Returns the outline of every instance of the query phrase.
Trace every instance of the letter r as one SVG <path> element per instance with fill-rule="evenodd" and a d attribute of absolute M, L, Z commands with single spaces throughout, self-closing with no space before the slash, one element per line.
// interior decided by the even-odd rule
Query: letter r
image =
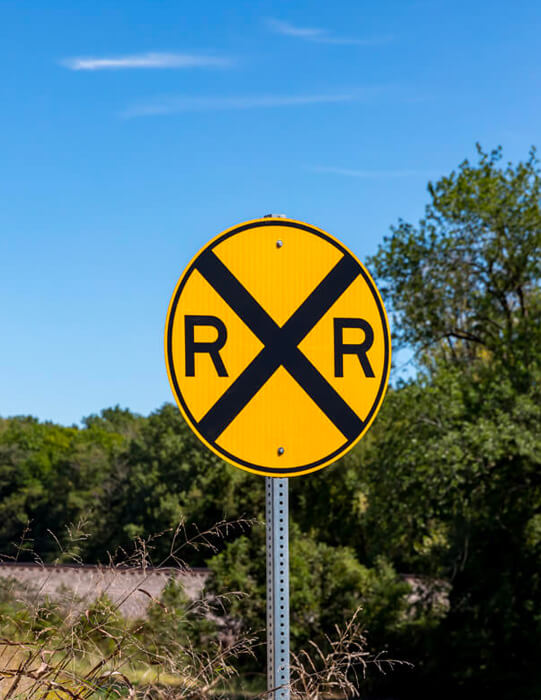
<path fill-rule="evenodd" d="M 195 376 L 195 354 L 200 353 L 209 354 L 219 377 L 224 377 L 229 376 L 219 353 L 225 344 L 227 339 L 227 330 L 225 324 L 217 317 L 213 316 L 185 315 L 185 373 L 187 377 L 191 377 Z M 218 335 L 215 341 L 209 342 L 196 342 L 194 330 L 196 326 L 214 327 L 217 331 Z"/>
<path fill-rule="evenodd" d="M 343 377 L 343 356 L 346 354 L 353 354 L 357 356 L 366 377 L 375 377 L 374 373 L 366 354 L 373 344 L 374 336 L 373 329 L 366 320 L 358 318 L 334 318 L 334 351 L 335 377 Z M 361 344 L 346 344 L 343 340 L 343 328 L 356 328 L 361 329 L 364 333 L 364 338 Z"/>

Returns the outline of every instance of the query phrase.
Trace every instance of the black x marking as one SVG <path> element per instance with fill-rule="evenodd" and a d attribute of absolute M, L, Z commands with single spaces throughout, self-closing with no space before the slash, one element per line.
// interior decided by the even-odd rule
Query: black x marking
<path fill-rule="evenodd" d="M 205 438 L 213 443 L 279 367 L 284 367 L 349 441 L 355 439 L 363 429 L 364 424 L 297 346 L 361 272 L 360 266 L 352 257 L 345 255 L 319 284 L 282 327 L 275 322 L 211 250 L 206 250 L 196 262 L 195 267 L 207 281 L 265 346 L 199 422 L 198 429 Z"/>

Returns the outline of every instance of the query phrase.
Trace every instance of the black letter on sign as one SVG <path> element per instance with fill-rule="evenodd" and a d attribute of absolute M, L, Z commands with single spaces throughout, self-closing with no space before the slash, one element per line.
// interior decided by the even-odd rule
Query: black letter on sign
<path fill-rule="evenodd" d="M 209 353 L 219 377 L 226 377 L 228 375 L 223 362 L 220 356 L 219 351 L 224 345 L 227 339 L 227 330 L 225 324 L 218 318 L 214 316 L 185 315 L 185 372 L 186 376 L 191 377 L 195 376 L 195 365 L 194 361 L 196 353 Z M 212 342 L 195 342 L 194 337 L 194 330 L 195 326 L 210 326 L 216 329 L 218 333 L 217 339 Z"/>
<path fill-rule="evenodd" d="M 354 318 L 334 318 L 334 345 L 335 377 L 343 377 L 343 356 L 346 354 L 352 354 L 357 355 L 363 370 L 366 377 L 374 377 L 374 374 L 366 354 L 373 344 L 374 336 L 372 328 L 368 322 L 362 319 Z M 359 344 L 345 344 L 343 341 L 343 328 L 357 328 L 363 330 L 365 335 L 363 342 Z"/>

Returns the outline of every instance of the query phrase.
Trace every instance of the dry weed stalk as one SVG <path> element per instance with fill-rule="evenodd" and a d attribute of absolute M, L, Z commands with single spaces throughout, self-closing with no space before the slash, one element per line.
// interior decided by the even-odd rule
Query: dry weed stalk
<path fill-rule="evenodd" d="M 335 626 L 336 635 L 332 638 L 326 634 L 324 647 L 310 640 L 309 647 L 297 654 L 291 653 L 291 700 L 321 700 L 325 698 L 347 698 L 358 697 L 360 683 L 365 677 L 368 666 L 373 665 L 382 672 L 402 662 L 386 659 L 379 655 L 373 656 L 367 649 L 367 643 L 360 617 L 361 609 L 359 607 L 343 627 Z"/>
<path fill-rule="evenodd" d="M 17 606 L 10 612 L 3 604 L 0 588 L 0 628 L 5 636 L 0 638 L 0 698 L 7 700 L 91 700 L 121 698 L 144 700 L 206 700 L 225 696 L 227 683 L 237 674 L 235 662 L 241 657 L 254 655 L 257 639 L 246 635 L 227 636 L 218 633 L 218 619 L 227 613 L 228 603 L 238 592 L 186 601 L 180 615 L 144 588 L 144 583 L 157 567 L 172 566 L 186 572 L 191 571 L 181 555 L 190 548 L 218 551 L 216 543 L 235 529 L 248 529 L 254 521 L 242 520 L 233 522 L 225 521 L 189 537 L 183 522 L 172 531 L 137 540 L 133 553 L 120 552 L 123 558 L 111 556 L 107 569 L 135 568 L 145 575 L 116 602 L 102 600 L 84 609 L 81 600 L 72 595 L 60 601 L 47 599 L 43 594 L 44 582 L 39 589 L 14 589 L 11 595 Z M 311 642 L 308 648 L 292 656 L 291 677 L 291 700 L 319 700 L 332 697 L 350 698 L 358 696 L 360 683 L 370 663 L 382 671 L 398 663 L 369 653 L 358 609 L 342 629 L 336 625 L 336 636 L 327 636 L 321 645 Z M 157 621 L 153 628 L 146 619 L 129 624 L 119 613 L 120 606 L 132 596 L 142 594 L 150 599 Z M 151 556 L 156 540 L 166 535 L 172 536 L 168 555 L 155 567 Z M 199 643 L 194 642 L 195 635 L 187 634 L 185 627 L 199 623 L 214 624 L 212 631 L 199 631 Z M 80 526 L 74 530 L 81 536 Z M 26 549 L 27 531 L 23 543 Z"/>
<path fill-rule="evenodd" d="M 9 592 L 14 607 L 3 606 L 0 622 L 5 638 L 0 638 L 0 697 L 12 700 L 51 700 L 55 699 L 88 700 L 92 698 L 146 698 L 154 700 L 200 699 L 218 696 L 225 683 L 236 674 L 234 661 L 244 655 L 253 655 L 255 639 L 245 636 L 230 642 L 211 632 L 199 645 L 192 642 L 188 634 L 177 635 L 179 625 L 207 624 L 226 608 L 231 594 L 185 601 L 182 611 L 170 610 L 143 588 L 155 567 L 150 557 L 157 537 L 171 536 L 169 552 L 157 567 L 172 566 L 188 573 L 191 569 L 180 556 L 189 548 L 207 548 L 213 553 L 217 551 L 217 542 L 234 530 L 246 530 L 252 523 L 245 519 L 236 521 L 223 521 L 204 531 L 188 536 L 183 522 L 173 531 L 136 541 L 134 551 L 119 561 L 118 557 L 110 557 L 108 569 L 135 567 L 145 575 L 117 601 L 101 600 L 85 609 L 81 607 L 82 601 L 73 596 L 62 601 L 51 600 L 43 596 L 44 582 L 36 591 L 13 586 Z M 140 593 L 147 596 L 159 612 L 158 629 L 152 629 L 147 620 L 129 624 L 119 613 L 120 607 L 129 597 Z M 20 550 L 27 552 L 28 531 L 24 532 Z M 168 687 L 160 682 L 160 677 L 167 677 Z M 62 551 L 64 561 L 67 553 Z"/>

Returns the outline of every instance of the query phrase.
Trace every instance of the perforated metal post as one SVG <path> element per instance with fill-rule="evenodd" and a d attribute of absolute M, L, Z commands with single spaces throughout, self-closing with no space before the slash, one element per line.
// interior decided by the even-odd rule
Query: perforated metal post
<path fill-rule="evenodd" d="M 272 700 L 289 700 L 290 663 L 289 582 L 288 508 L 288 478 L 265 477 L 266 487 L 267 588 L 267 687 L 269 691 L 278 688 L 266 697 Z"/>

